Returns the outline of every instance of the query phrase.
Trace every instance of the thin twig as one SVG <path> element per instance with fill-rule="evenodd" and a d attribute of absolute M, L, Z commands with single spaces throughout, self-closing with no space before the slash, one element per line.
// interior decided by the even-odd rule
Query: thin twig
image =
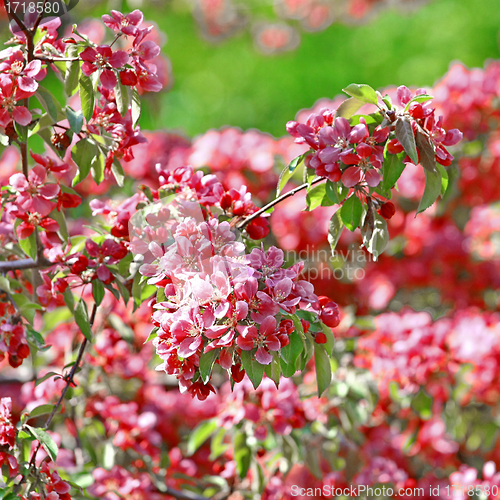
<path fill-rule="evenodd" d="M 256 212 L 252 214 L 247 217 L 235 226 L 239 229 L 242 229 L 248 224 L 252 221 L 257 218 L 268 210 L 272 207 L 284 200 L 294 195 L 298 192 L 307 188 L 326 179 L 326 177 L 320 177 L 315 179 L 310 183 L 305 183 L 295 188 L 280 196 Z"/>

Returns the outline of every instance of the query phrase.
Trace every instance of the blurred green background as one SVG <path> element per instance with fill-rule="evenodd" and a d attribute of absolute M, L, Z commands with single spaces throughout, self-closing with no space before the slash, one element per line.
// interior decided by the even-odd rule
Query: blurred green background
<path fill-rule="evenodd" d="M 387 85 L 430 86 L 446 72 L 451 62 L 460 60 L 469 67 L 482 66 L 487 59 L 500 57 L 498 34 L 500 23 L 500 0 L 432 0 L 411 12 L 403 13 L 393 8 L 383 10 L 366 24 L 350 26 L 336 22 L 324 31 L 313 33 L 302 32 L 299 49 L 279 55 L 265 56 L 257 51 L 248 29 L 216 45 L 203 39 L 191 14 L 190 3 L 185 0 L 117 0 L 106 2 L 82 0 L 71 13 L 73 23 L 89 16 L 99 16 L 113 8 L 124 12 L 139 8 L 144 12 L 147 20 L 155 21 L 168 38 L 163 51 L 171 59 L 174 81 L 170 90 L 157 95 L 148 95 L 141 125 L 147 129 L 172 128 L 191 136 L 226 125 L 238 126 L 244 129 L 255 128 L 280 136 L 285 134 L 285 122 L 294 118 L 299 109 L 311 107 L 318 98 L 336 96 L 349 83 L 366 83 L 378 89 Z M 254 4 L 264 5 L 263 16 L 272 13 L 271 2 L 266 0 L 253 0 Z"/>

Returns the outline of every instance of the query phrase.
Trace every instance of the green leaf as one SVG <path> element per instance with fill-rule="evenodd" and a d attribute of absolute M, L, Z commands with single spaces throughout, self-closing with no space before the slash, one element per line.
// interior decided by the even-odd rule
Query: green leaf
<path fill-rule="evenodd" d="M 434 203 L 441 193 L 442 183 L 442 177 L 441 172 L 437 170 L 433 172 L 429 170 L 424 170 L 426 179 L 426 183 L 424 193 L 420 202 L 417 210 L 417 214 L 422 212 L 428 208 Z"/>
<path fill-rule="evenodd" d="M 83 334 L 87 339 L 90 343 L 92 340 L 92 333 L 90 325 L 87 307 L 85 301 L 82 299 L 80 299 L 74 312 L 75 320 L 78 326 Z"/>
<path fill-rule="evenodd" d="M 141 115 L 141 106 L 140 97 L 138 92 L 136 88 L 133 88 L 132 92 L 131 101 L 131 112 L 133 127 L 136 127 Z"/>
<path fill-rule="evenodd" d="M 281 373 L 281 369 L 278 352 L 273 352 L 273 359 L 270 364 L 265 367 L 265 372 L 268 377 L 273 380 L 278 389 Z"/>
<path fill-rule="evenodd" d="M 328 179 L 325 185 L 325 190 L 326 194 L 333 204 L 340 204 L 341 201 L 339 197 L 339 187 L 338 183 L 335 183 L 329 180 Z"/>
<path fill-rule="evenodd" d="M 95 301 L 96 306 L 100 305 L 105 295 L 105 289 L 103 283 L 98 279 L 96 279 L 92 281 L 92 294 Z"/>
<path fill-rule="evenodd" d="M 377 260 L 378 256 L 383 253 L 389 241 L 389 234 L 386 220 L 376 212 L 373 212 L 374 219 L 373 224 L 373 230 L 367 231 L 366 232 L 362 230 L 363 242 L 368 252 L 369 252 L 373 255 L 375 260 Z"/>
<path fill-rule="evenodd" d="M 76 134 L 80 133 L 82 129 L 83 125 L 83 113 L 74 111 L 71 107 L 66 107 L 66 113 L 71 130 Z"/>
<path fill-rule="evenodd" d="M 412 408 L 416 411 L 423 420 L 429 420 L 432 416 L 432 408 L 433 398 L 422 388 L 417 395 L 413 399 L 411 403 Z"/>
<path fill-rule="evenodd" d="M 292 173 L 295 171 L 298 166 L 302 163 L 309 152 L 308 150 L 307 152 L 300 155 L 295 158 L 289 163 L 288 168 L 289 172 Z"/>
<path fill-rule="evenodd" d="M 214 349 L 207 352 L 202 353 L 199 360 L 199 367 L 200 375 L 204 384 L 206 384 L 210 379 L 212 371 L 213 366 L 221 349 Z"/>
<path fill-rule="evenodd" d="M 420 103 L 428 101 L 433 99 L 434 97 L 427 94 L 421 94 L 412 98 L 407 104 L 405 108 L 405 112 L 407 112 L 413 102 L 417 102 Z"/>
<path fill-rule="evenodd" d="M 21 248 L 31 259 L 36 260 L 37 254 L 37 248 L 35 232 L 33 232 L 29 237 L 22 240 L 19 240 L 19 244 Z"/>
<path fill-rule="evenodd" d="M 70 61 L 66 63 L 66 72 L 64 80 L 64 90 L 67 96 L 70 97 L 75 93 L 78 87 L 79 78 L 80 74 L 80 61 Z M 66 54 L 66 58 L 74 58 L 78 56 L 78 46 L 73 45 L 69 45 Z"/>
<path fill-rule="evenodd" d="M 96 184 L 100 184 L 104 179 L 105 157 L 101 150 L 98 147 L 97 153 L 93 160 L 91 165 L 92 173 L 93 178 Z"/>
<path fill-rule="evenodd" d="M 32 410 L 29 414 L 29 418 L 33 418 L 38 416 L 52 413 L 52 412 L 55 407 L 55 405 L 51 404 L 45 404 L 38 406 Z"/>
<path fill-rule="evenodd" d="M 327 339 L 327 341 L 323 346 L 328 356 L 332 356 L 334 347 L 335 345 L 335 338 L 332 329 L 323 323 L 321 323 L 322 329 Z"/>
<path fill-rule="evenodd" d="M 382 97 L 382 100 L 387 107 L 388 110 L 391 110 L 393 106 L 392 103 L 392 101 L 389 95 L 387 94 Z"/>
<path fill-rule="evenodd" d="M 330 358 L 327 353 L 323 345 L 314 342 L 314 352 L 316 371 L 316 375 L 318 390 L 318 397 L 320 397 L 329 386 L 331 382 L 331 369 Z"/>
<path fill-rule="evenodd" d="M 27 143 L 28 133 L 28 128 L 27 126 L 23 126 L 18 123 L 14 121 L 14 127 L 16 132 L 18 136 L 18 140 L 23 143 Z"/>
<path fill-rule="evenodd" d="M 301 355 L 297 361 L 298 365 L 297 368 L 301 371 L 303 371 L 308 363 L 312 357 L 314 353 L 313 344 L 315 343 L 310 333 L 308 332 L 305 337 L 304 342 L 304 349 L 301 354 Z"/>
<path fill-rule="evenodd" d="M 416 144 L 418 148 L 420 155 L 420 164 L 427 170 L 434 172 L 436 171 L 436 167 L 435 150 L 431 140 L 426 133 L 424 133 L 418 126 L 416 133 Z"/>
<path fill-rule="evenodd" d="M 304 343 L 299 334 L 294 330 L 289 337 L 289 344 L 282 348 L 280 352 L 282 359 L 288 364 L 295 366 L 297 360 L 304 348 Z"/>
<path fill-rule="evenodd" d="M 400 153 L 396 155 L 388 153 L 386 147 L 386 151 L 384 153 L 383 176 L 381 187 L 383 191 L 388 191 L 393 188 L 399 178 L 404 170 L 405 164 L 403 163 L 404 153 Z"/>
<path fill-rule="evenodd" d="M 441 191 L 441 195 L 444 196 L 448 188 L 449 183 L 449 179 L 448 172 L 442 164 L 436 163 L 436 167 L 439 172 L 440 172 L 442 180 Z"/>
<path fill-rule="evenodd" d="M 229 448 L 228 444 L 223 443 L 227 432 L 225 428 L 221 428 L 214 436 L 211 441 L 211 452 L 209 460 L 214 461 L 225 452 Z"/>
<path fill-rule="evenodd" d="M 8 279 L 4 276 L 1 276 L 0 274 L 0 289 L 6 292 L 10 293 L 10 283 Z"/>
<path fill-rule="evenodd" d="M 378 104 L 378 98 L 375 90 L 371 87 L 367 85 L 363 84 L 351 84 L 343 90 L 347 94 L 365 103 Z"/>
<path fill-rule="evenodd" d="M 41 377 L 36 379 L 35 386 L 36 387 L 43 382 L 49 378 L 56 376 L 61 377 L 61 375 L 55 372 L 50 372 Z"/>
<path fill-rule="evenodd" d="M 36 428 L 26 425 L 25 427 L 27 428 L 34 438 L 38 440 L 52 460 L 54 462 L 56 462 L 58 450 L 58 446 L 48 432 L 41 428 Z"/>
<path fill-rule="evenodd" d="M 303 161 L 305 157 L 309 152 L 309 151 L 293 159 L 288 166 L 283 169 L 279 177 L 277 191 L 277 195 L 278 197 L 290 179 L 293 175 L 296 169 Z"/>
<path fill-rule="evenodd" d="M 340 216 L 342 220 L 345 225 L 350 231 L 354 231 L 360 224 L 363 210 L 362 205 L 358 197 L 354 194 L 345 201 L 340 210 Z"/>
<path fill-rule="evenodd" d="M 115 90 L 115 97 L 118 110 L 121 116 L 125 116 L 128 111 L 130 103 L 130 98 L 129 87 L 122 84 L 120 79 L 119 72 L 115 71 L 117 78 L 117 85 L 114 90 Z"/>
<path fill-rule="evenodd" d="M 91 78 L 86 76 L 82 74 L 79 79 L 80 95 L 82 113 L 88 123 L 90 121 L 93 115 L 95 98 L 94 95 L 94 87 Z"/>
<path fill-rule="evenodd" d="M 205 421 L 198 425 L 189 436 L 189 439 L 187 445 L 187 455 L 189 456 L 196 452 L 203 443 L 218 429 L 218 425 L 216 419 L 210 419 L 212 420 Z"/>
<path fill-rule="evenodd" d="M 59 225 L 59 230 L 57 233 L 60 237 L 63 242 L 67 243 L 69 238 L 69 234 L 66 222 L 66 219 L 63 212 L 57 210 L 53 210 L 50 215 L 50 219 L 51 218 L 56 221 Z"/>
<path fill-rule="evenodd" d="M 265 366 L 260 364 L 259 362 L 254 359 L 254 353 L 251 351 L 241 351 L 241 357 L 242 365 L 246 373 L 250 379 L 255 389 L 257 389 L 261 382 L 263 377 Z"/>
<path fill-rule="evenodd" d="M 328 231 L 328 241 L 331 248 L 333 254 L 344 227 L 344 224 L 342 220 L 340 210 L 337 210 L 333 215 L 329 222 Z"/>
<path fill-rule="evenodd" d="M 246 439 L 246 435 L 242 432 L 238 431 L 234 438 L 234 459 L 236 463 L 237 471 L 241 479 L 245 478 L 249 469 L 251 461 L 251 450 L 247 443 Z"/>
<path fill-rule="evenodd" d="M 92 164 L 98 152 L 96 146 L 87 139 L 82 139 L 72 149 L 71 155 L 73 160 L 78 165 L 78 172 L 73 180 L 72 185 L 74 186 L 85 179 L 89 173 Z"/>
<path fill-rule="evenodd" d="M 119 187 L 124 187 L 125 173 L 122 166 L 119 161 L 115 158 L 111 166 L 111 172 L 112 172 Z"/>
<path fill-rule="evenodd" d="M 419 163 L 415 139 L 410 119 L 405 116 L 403 116 L 397 119 L 395 129 L 395 136 L 401 144 L 407 154 L 415 165 Z"/>
<path fill-rule="evenodd" d="M 335 118 L 342 117 L 348 119 L 365 104 L 365 102 L 354 97 L 351 97 L 342 102 L 337 109 L 335 114 Z"/>
<path fill-rule="evenodd" d="M 117 278 L 115 282 L 116 286 L 117 286 L 119 291 L 122 296 L 125 303 L 126 305 L 128 302 L 130 297 L 130 293 L 127 287 L 123 284 L 121 280 Z"/>
<path fill-rule="evenodd" d="M 60 108 L 59 104 L 54 97 L 48 90 L 41 86 L 39 86 L 35 94 L 35 96 L 38 100 L 47 113 L 55 124 L 58 120 L 58 108 Z"/>
<path fill-rule="evenodd" d="M 326 184 L 322 183 L 314 187 L 307 192 L 306 199 L 307 208 L 311 211 L 320 206 L 330 206 L 334 204 L 331 200 L 326 193 Z"/>
<path fill-rule="evenodd" d="M 74 298 L 73 294 L 70 289 L 71 288 L 67 288 L 63 293 L 63 295 L 65 302 L 72 314 L 73 316 L 74 312 Z"/>

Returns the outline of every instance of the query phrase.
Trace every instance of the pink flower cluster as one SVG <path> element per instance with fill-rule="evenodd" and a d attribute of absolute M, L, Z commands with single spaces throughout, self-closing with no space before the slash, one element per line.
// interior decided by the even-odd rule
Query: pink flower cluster
<path fill-rule="evenodd" d="M 443 117 L 436 118 L 430 99 L 422 103 L 411 100 L 417 96 L 426 96 L 426 90 L 418 89 L 415 96 L 404 86 L 397 88 L 397 100 L 401 108 L 384 109 L 385 105 L 380 104 L 380 123 L 371 132 L 364 117 L 360 118 L 358 124 L 352 126 L 346 118 L 336 117 L 333 109 L 323 108 L 309 116 L 304 124 L 294 121 L 288 122 L 287 130 L 299 144 L 307 144 L 311 149 L 311 154 L 306 157 L 307 167 L 315 169 L 316 175 L 328 178 L 332 182 L 342 181 L 343 185 L 350 188 L 359 185 L 378 186 L 382 179 L 380 171 L 384 161 L 384 145 L 389 140 L 388 151 L 391 155 L 403 152 L 403 147 L 397 138 L 390 138 L 396 127 L 396 120 L 411 116 L 413 133 L 419 128 L 428 136 L 433 145 L 436 161 L 445 166 L 449 166 L 453 158 L 445 147 L 458 143 L 463 136 L 457 128 L 446 132 L 442 127 Z M 411 159 L 407 156 L 403 163 L 411 163 Z"/>
<path fill-rule="evenodd" d="M 4 359 L 7 355 L 9 364 L 13 367 L 20 366 L 24 360 L 30 355 L 30 350 L 26 338 L 26 329 L 19 316 L 13 315 L 6 318 L 0 318 L 0 361 Z"/>
<path fill-rule="evenodd" d="M 103 23 L 119 35 L 130 36 L 134 38 L 131 49 L 127 52 L 120 50 L 113 52 L 109 46 L 99 46 L 95 48 L 89 47 L 82 52 L 81 57 L 85 61 L 81 69 L 87 76 L 98 70 L 102 70 L 100 76 L 102 85 L 108 89 L 113 89 L 117 83 L 116 75 L 113 69 L 120 69 L 120 80 L 123 85 L 136 86 L 143 91 L 152 92 L 159 92 L 163 86 L 157 74 L 157 67 L 150 61 L 160 55 L 160 47 L 153 41 L 144 39 L 152 32 L 153 27 L 141 27 L 144 19 L 142 12 L 136 10 L 127 15 L 113 10 L 110 15 L 102 15 Z"/>
<path fill-rule="evenodd" d="M 212 387 L 197 381 L 200 357 L 216 350 L 217 363 L 223 368 L 232 371 L 233 379 L 240 381 L 243 375 L 239 373 L 241 352 L 255 350 L 255 360 L 264 365 L 270 364 L 274 354 L 289 343 L 288 335 L 294 330 L 293 322 L 286 317 L 294 313 L 298 307 L 317 304 L 318 300 L 310 283 L 300 279 L 303 263 L 285 269 L 283 251 L 273 247 L 268 250 L 256 248 L 245 254 L 245 245 L 237 239 L 230 222 L 226 220 L 221 221 L 210 211 L 219 208 L 231 210 L 234 214 L 246 213 L 245 204 L 252 204 L 243 187 L 226 193 L 214 177 L 198 173 L 196 194 L 186 187 L 176 192 L 176 201 L 165 207 L 160 203 L 153 204 L 132 217 L 130 250 L 136 254 L 143 255 L 145 260 L 139 271 L 163 292 L 165 299 L 158 299 L 153 316 L 157 337 L 153 340 L 157 353 L 164 362 L 158 368 L 178 377 L 181 388 L 205 398 Z M 192 175 L 185 179 L 193 182 Z M 241 202 L 241 210 L 236 208 Z"/>
<path fill-rule="evenodd" d="M 24 127 L 32 121 L 32 113 L 23 105 L 17 103 L 34 95 L 38 88 L 38 81 L 42 80 L 46 75 L 46 71 L 42 66 L 41 60 L 34 60 L 27 63 L 25 56 L 21 50 L 8 49 L 0 54 L 0 126 L 6 128 L 13 120 Z"/>

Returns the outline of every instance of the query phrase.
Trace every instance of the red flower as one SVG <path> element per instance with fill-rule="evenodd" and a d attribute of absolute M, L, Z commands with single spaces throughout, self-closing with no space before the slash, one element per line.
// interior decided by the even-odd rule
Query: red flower
<path fill-rule="evenodd" d="M 387 202 L 382 204 L 378 211 L 379 214 L 386 219 L 391 219 L 395 213 L 396 211 L 395 205 L 391 202 Z"/>
<path fill-rule="evenodd" d="M 124 51 L 119 50 L 114 52 L 112 50 L 109 46 L 99 46 L 95 48 L 89 47 L 82 52 L 80 56 L 83 61 L 82 68 L 83 73 L 87 76 L 89 76 L 97 70 L 101 70 L 100 80 L 103 86 L 108 89 L 112 89 L 116 87 L 117 83 L 117 79 L 115 74 L 112 69 L 117 69 L 122 67 L 128 62 L 129 58 L 128 54 Z"/>
<path fill-rule="evenodd" d="M 246 229 L 247 233 L 248 233 L 249 237 L 255 240 L 261 239 L 267 236 L 270 230 L 268 220 L 262 217 L 258 217 L 260 218 L 255 219 L 249 223 Z"/>

